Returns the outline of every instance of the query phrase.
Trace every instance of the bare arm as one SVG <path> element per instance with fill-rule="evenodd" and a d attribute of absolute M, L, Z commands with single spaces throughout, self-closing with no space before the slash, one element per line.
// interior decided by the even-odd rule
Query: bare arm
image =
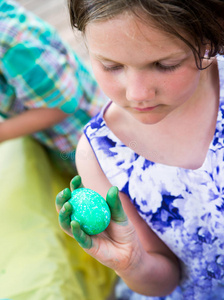
<path fill-rule="evenodd" d="M 21 136 L 27 135 L 50 127 L 55 124 L 60 122 L 69 115 L 57 108 L 35 108 L 37 109 L 32 109 L 21 114 L 6 120 L 0 123 L 0 142 L 1 142 Z"/>
<path fill-rule="evenodd" d="M 107 241 L 107 252 L 103 248 L 103 244 L 99 237 L 93 239 L 93 246 L 89 249 L 85 249 L 88 253 L 104 264 L 113 269 L 127 284 L 130 288 L 139 293 L 152 296 L 163 296 L 171 293 L 178 283 L 180 274 L 179 265 L 177 258 L 149 227 L 139 215 L 134 207 L 126 195 L 120 193 L 120 199 L 124 210 L 128 218 L 127 226 L 111 223 L 102 237 L 105 241 L 109 239 L 109 244 Z M 83 136 L 80 141 L 77 149 L 76 158 L 78 171 L 82 179 L 84 186 L 92 189 L 98 192 L 105 198 L 108 190 L 111 186 L 100 167 L 85 136 Z"/>

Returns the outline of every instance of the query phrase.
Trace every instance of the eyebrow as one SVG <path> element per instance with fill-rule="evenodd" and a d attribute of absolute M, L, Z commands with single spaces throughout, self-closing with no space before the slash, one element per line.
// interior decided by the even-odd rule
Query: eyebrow
<path fill-rule="evenodd" d="M 116 61 L 110 59 L 103 56 L 97 54 L 93 54 L 96 59 L 109 62 L 114 62 L 115 64 Z"/>
<path fill-rule="evenodd" d="M 179 56 L 187 55 L 187 57 L 189 56 L 190 52 L 189 50 L 189 53 L 187 53 L 183 51 L 175 53 L 169 55 L 165 57 L 160 58 L 154 61 L 163 61 L 169 59 L 178 59 L 182 58 Z M 107 62 L 117 63 L 119 63 L 111 59 L 105 57 L 99 54 L 93 54 L 94 57 L 99 60 Z"/>

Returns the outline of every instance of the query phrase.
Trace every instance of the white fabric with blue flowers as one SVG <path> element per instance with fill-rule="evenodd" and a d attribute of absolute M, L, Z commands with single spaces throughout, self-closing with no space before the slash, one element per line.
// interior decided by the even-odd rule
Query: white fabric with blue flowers
<path fill-rule="evenodd" d="M 152 162 L 137 154 L 131 149 L 124 145 L 108 128 L 103 118 L 104 113 L 109 104 L 94 118 L 85 126 L 85 133 L 102 169 L 111 184 L 117 186 L 119 190 L 127 194 L 141 216 L 156 233 L 180 259 L 182 270 L 182 280 L 176 290 L 170 295 L 166 297 L 147 297 L 132 292 L 124 283 L 117 287 L 118 299 L 139 300 L 175 300 L 219 300 L 224 299 L 224 60 L 223 56 L 217 56 L 220 81 L 220 102 L 215 133 L 203 165 L 195 170 L 174 167 Z"/>

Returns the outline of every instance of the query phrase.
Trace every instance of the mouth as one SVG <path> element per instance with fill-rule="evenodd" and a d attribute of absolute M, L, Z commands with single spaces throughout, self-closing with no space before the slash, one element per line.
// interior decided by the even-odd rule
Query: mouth
<path fill-rule="evenodd" d="M 139 107 L 133 107 L 134 110 L 141 112 L 146 112 L 154 110 L 157 106 L 153 106 L 151 107 L 147 107 L 143 108 Z"/>

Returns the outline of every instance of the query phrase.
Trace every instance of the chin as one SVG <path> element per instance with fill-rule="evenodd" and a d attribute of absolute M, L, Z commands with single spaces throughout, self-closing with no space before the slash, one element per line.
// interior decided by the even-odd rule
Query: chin
<path fill-rule="evenodd" d="M 155 116 L 137 116 L 139 117 L 134 116 L 135 119 L 140 123 L 146 125 L 154 125 L 158 123 L 164 119 L 166 117 L 164 116 L 159 115 Z"/>

